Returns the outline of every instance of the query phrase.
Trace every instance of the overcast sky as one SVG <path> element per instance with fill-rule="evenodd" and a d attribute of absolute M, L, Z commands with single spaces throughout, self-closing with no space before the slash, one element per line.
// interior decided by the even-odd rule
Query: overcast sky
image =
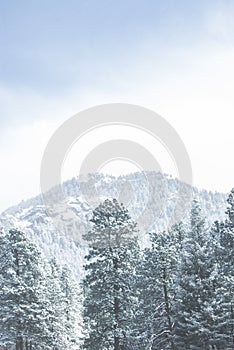
<path fill-rule="evenodd" d="M 1 196 L 0 211 L 40 192 L 39 177 L 41 160 L 46 144 L 57 127 L 74 114 L 88 107 L 103 103 L 122 102 L 137 104 L 150 108 L 165 118 L 176 130 L 185 144 L 192 163 L 195 185 L 201 188 L 228 192 L 234 185 L 234 168 L 232 154 L 234 147 L 233 125 L 234 113 L 234 2 L 223 0 L 170 1 L 166 0 L 136 0 L 104 1 L 56 0 L 24 1 L 11 0 L 0 2 L 0 122 L 1 129 L 0 148 L 1 172 L 0 190 Z M 68 163 L 64 171 L 64 178 L 76 175 Z M 98 139 L 92 136 L 87 144 L 94 146 Z M 86 150 L 82 147 L 83 156 Z"/>

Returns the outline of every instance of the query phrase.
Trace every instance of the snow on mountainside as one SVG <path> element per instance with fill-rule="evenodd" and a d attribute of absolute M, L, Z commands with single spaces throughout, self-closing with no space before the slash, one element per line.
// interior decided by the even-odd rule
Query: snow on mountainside
<path fill-rule="evenodd" d="M 139 224 L 140 238 L 143 245 L 147 243 L 146 232 L 163 229 L 180 219 L 186 219 L 190 208 L 191 194 L 199 200 L 210 225 L 215 219 L 223 219 L 225 215 L 227 194 L 216 193 L 191 187 L 167 175 L 153 172 L 142 172 L 119 177 L 110 176 L 99 174 L 91 174 L 83 176 L 64 182 L 62 186 L 64 195 L 63 201 L 56 202 L 56 195 L 50 208 L 44 201 L 41 195 L 23 202 L 18 205 L 10 208 L 0 215 L 0 224 L 3 230 L 15 227 L 25 232 L 42 250 L 47 257 L 55 256 L 59 262 L 68 264 L 79 277 L 82 273 L 83 259 L 87 249 L 81 238 L 83 233 L 90 228 L 90 218 L 93 210 L 104 198 L 116 198 L 128 207 L 131 216 Z M 47 198 L 53 198 L 55 192 L 51 189 Z"/>

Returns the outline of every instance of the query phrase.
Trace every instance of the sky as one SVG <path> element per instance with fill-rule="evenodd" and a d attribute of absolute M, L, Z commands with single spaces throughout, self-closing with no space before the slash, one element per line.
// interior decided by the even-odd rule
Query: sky
<path fill-rule="evenodd" d="M 233 128 L 234 106 L 234 3 L 227 0 L 170 1 L 166 0 L 121 0 L 117 1 L 43 0 L 0 1 L 0 149 L 1 173 L 0 190 L 1 196 L 0 211 L 40 192 L 40 164 L 46 145 L 57 128 L 73 115 L 85 109 L 99 104 L 116 102 L 137 104 L 151 109 L 167 120 L 179 134 L 185 145 L 191 160 L 195 186 L 214 191 L 228 192 L 234 185 L 234 168 L 231 155 L 234 148 Z M 119 135 L 124 135 L 141 144 L 151 149 L 158 149 L 147 135 L 141 135 L 134 130 L 128 132 L 123 126 L 122 130 L 98 130 L 75 145 L 64 163 L 63 179 L 75 176 L 77 171 L 74 160 L 83 157 L 101 142 Z M 115 173 L 133 171 L 134 166 L 114 162 L 112 166 L 108 163 L 105 170 Z M 162 158 L 163 151 L 159 151 L 158 157 L 164 171 L 174 174 L 173 169 Z"/>

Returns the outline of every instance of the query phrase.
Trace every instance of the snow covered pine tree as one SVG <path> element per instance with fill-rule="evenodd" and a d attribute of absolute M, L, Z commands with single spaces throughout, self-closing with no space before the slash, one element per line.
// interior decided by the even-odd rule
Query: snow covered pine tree
<path fill-rule="evenodd" d="M 213 256 L 212 243 L 211 236 L 201 212 L 200 204 L 194 199 L 192 206 L 190 217 L 190 226 L 183 243 L 181 254 L 181 258 L 178 266 L 176 298 L 176 302 L 174 312 L 176 314 L 175 325 L 175 342 L 179 350 L 186 350 L 190 349 L 197 350 L 217 349 L 224 350 L 226 347 L 219 347 L 221 340 L 220 335 L 214 327 L 214 323 L 217 319 L 216 284 L 218 278 L 216 266 Z"/>
<path fill-rule="evenodd" d="M 11 346 L 16 344 L 16 349 L 23 349 L 26 344 L 28 348 L 32 342 L 39 345 L 42 340 L 40 336 L 46 332 L 46 312 L 43 303 L 43 296 L 44 292 L 43 287 L 44 276 L 43 269 L 43 261 L 40 253 L 35 246 L 27 239 L 23 233 L 17 230 L 11 230 L 6 234 L 1 234 L 0 241 L 0 318 L 1 340 L 2 345 L 7 345 Z"/>
<path fill-rule="evenodd" d="M 137 327 L 139 332 L 137 349 L 155 350 L 158 349 L 175 349 L 174 339 L 173 341 L 174 323 L 173 305 L 175 298 L 175 288 L 176 290 L 175 280 L 176 270 L 181 249 L 182 240 L 184 235 L 184 226 L 180 223 L 171 228 L 169 232 L 156 233 L 150 234 L 151 247 L 144 250 L 142 261 L 138 268 L 139 292 L 140 300 L 137 320 L 138 324 Z"/>
<path fill-rule="evenodd" d="M 134 279 L 136 261 L 138 252 L 138 246 L 136 238 L 136 223 L 132 221 L 127 211 L 122 204 L 119 204 L 116 199 L 111 200 L 107 199 L 94 210 L 92 219 L 93 227 L 91 231 L 84 235 L 84 239 L 89 243 L 89 254 L 86 258 L 87 262 L 86 267 L 87 274 L 83 281 L 84 293 L 84 320 L 86 336 L 84 342 L 84 350 L 110 350 L 133 349 L 132 329 L 134 313 L 137 301 L 134 289 L 135 277 Z"/>
<path fill-rule="evenodd" d="M 213 239 L 216 243 L 215 257 L 216 257 L 219 282 L 216 288 L 217 295 L 219 296 L 219 304 L 216 305 L 221 309 L 219 313 L 219 332 L 222 333 L 222 338 L 228 346 L 227 349 L 234 349 L 234 189 L 232 189 L 227 200 L 228 204 L 226 213 L 227 215 L 225 222 L 216 222 L 212 229 Z"/>
<path fill-rule="evenodd" d="M 78 286 L 74 279 L 70 270 L 66 267 L 61 268 L 54 258 L 49 262 L 41 256 L 40 252 L 34 244 L 29 241 L 23 233 L 17 230 L 11 230 L 6 234 L 0 234 L 0 346 L 14 347 L 16 350 L 49 349 L 64 349 L 75 350 L 79 349 L 79 340 L 81 333 L 80 295 Z"/>

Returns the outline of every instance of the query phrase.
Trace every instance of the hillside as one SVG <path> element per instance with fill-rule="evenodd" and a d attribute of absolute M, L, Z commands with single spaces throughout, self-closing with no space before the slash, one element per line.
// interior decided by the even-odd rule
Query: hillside
<path fill-rule="evenodd" d="M 192 188 L 176 179 L 164 174 L 152 172 L 131 174 L 117 178 L 100 174 L 91 174 L 85 177 L 74 178 L 63 183 L 62 187 L 64 195 L 63 199 L 59 201 L 56 196 L 56 189 L 51 190 L 44 199 L 39 195 L 34 198 L 23 201 L 19 204 L 8 209 L 0 215 L 0 223 L 3 230 L 15 227 L 25 232 L 29 238 L 39 246 L 47 257 L 56 256 L 59 261 L 68 264 L 79 277 L 82 273 L 83 258 L 86 251 L 85 245 L 82 239 L 82 234 L 90 228 L 89 220 L 93 209 L 105 198 L 116 198 L 128 208 L 131 216 L 139 225 L 139 233 L 142 244 L 146 246 L 148 239 L 145 232 L 154 231 L 161 231 L 180 219 L 186 220 L 190 207 L 191 198 L 195 197 L 200 201 L 201 207 L 210 224 L 217 219 L 224 219 L 227 195 L 225 194 Z"/>

